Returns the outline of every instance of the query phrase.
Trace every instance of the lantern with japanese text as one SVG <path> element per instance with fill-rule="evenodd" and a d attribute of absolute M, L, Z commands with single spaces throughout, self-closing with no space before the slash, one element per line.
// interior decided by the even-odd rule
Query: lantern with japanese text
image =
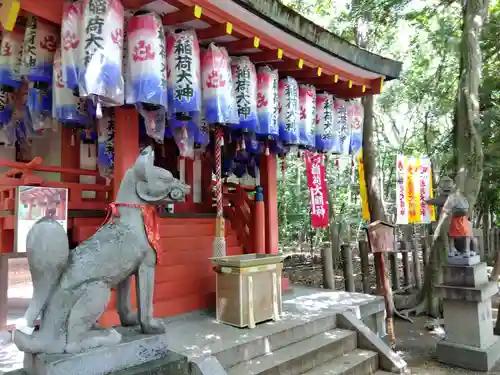
<path fill-rule="evenodd" d="M 169 118 L 190 119 L 195 119 L 201 112 L 202 99 L 200 75 L 200 50 L 198 40 L 194 30 L 180 30 L 168 32 L 167 40 L 167 70 L 168 92 L 168 108 Z"/>
<path fill-rule="evenodd" d="M 21 76 L 20 71 L 22 58 L 23 42 L 24 35 L 23 32 L 16 28 L 11 32 L 3 31 L 2 41 L 0 47 L 0 86 L 3 86 L 3 90 L 12 90 L 20 87 L 21 83 Z"/>
<path fill-rule="evenodd" d="M 299 144 L 301 148 L 313 149 L 315 145 L 315 133 L 316 111 L 316 90 L 314 86 L 302 84 L 299 87 L 300 117 L 299 124 Z"/>
<path fill-rule="evenodd" d="M 2 126 L 8 124 L 11 120 L 14 108 L 13 105 L 13 93 L 0 88 L 0 125 Z"/>
<path fill-rule="evenodd" d="M 335 119 L 334 134 L 334 144 L 332 152 L 347 155 L 349 154 L 350 138 L 351 133 L 350 126 L 351 125 L 347 115 L 348 109 L 350 105 L 349 103 L 343 100 L 339 99 L 335 99 L 334 102 Z"/>
<path fill-rule="evenodd" d="M 28 19 L 26 26 L 24 38 L 22 62 L 21 67 L 21 74 L 29 80 L 38 84 L 43 84 L 43 86 L 34 86 L 38 89 L 52 84 L 53 76 L 53 69 L 54 55 L 57 47 L 58 39 L 58 31 L 55 25 L 49 23 L 35 16 L 31 15 Z"/>
<path fill-rule="evenodd" d="M 98 122 L 98 152 L 97 159 L 99 171 L 101 175 L 108 178 L 112 178 L 114 167 L 114 145 L 115 123 L 115 115 L 113 109 L 106 109 L 103 114 L 103 116 Z"/>
<path fill-rule="evenodd" d="M 140 112 L 146 120 L 146 130 L 149 136 L 161 143 L 164 137 L 167 102 L 166 57 L 164 30 L 160 18 L 157 14 L 145 11 L 137 13 L 128 20 L 127 33 L 127 64 L 128 74 L 126 104 L 136 104 Z M 161 114 L 158 116 L 149 116 L 151 111 Z"/>
<path fill-rule="evenodd" d="M 279 128 L 278 124 L 279 112 L 278 85 L 279 78 L 277 69 L 276 71 L 267 66 L 259 68 L 257 77 L 258 81 L 257 106 L 258 120 L 258 124 L 256 132 L 257 136 L 262 140 L 277 139 L 279 134 Z"/>
<path fill-rule="evenodd" d="M 351 102 L 348 108 L 348 115 L 349 121 L 351 125 L 351 132 L 349 152 L 353 154 L 357 153 L 361 148 L 362 146 L 363 132 L 363 120 L 364 122 L 363 113 L 363 107 L 360 101 Z"/>
<path fill-rule="evenodd" d="M 297 81 L 293 78 L 287 77 L 279 81 L 279 140 L 285 145 L 294 145 L 298 144 L 299 138 L 299 117 L 300 113 L 299 92 Z"/>
<path fill-rule="evenodd" d="M 329 153 L 334 151 L 335 143 L 335 137 L 339 135 L 334 133 L 335 124 L 334 107 L 334 100 L 332 95 L 327 93 L 319 93 L 316 98 L 316 132 L 315 147 L 318 152 Z"/>
<path fill-rule="evenodd" d="M 210 138 L 209 127 L 207 122 L 204 116 L 199 116 L 197 120 L 196 127 L 194 130 L 194 142 L 195 140 L 194 148 L 203 150 L 207 147 L 210 142 Z"/>
<path fill-rule="evenodd" d="M 88 126 L 90 118 L 89 116 L 87 100 L 76 95 L 74 91 L 67 87 L 63 77 L 63 73 L 61 57 L 61 51 L 57 49 L 54 60 L 54 71 L 53 75 L 54 79 L 53 88 L 53 116 L 64 125 L 79 126 Z"/>
<path fill-rule="evenodd" d="M 118 106 L 124 104 L 124 82 L 122 74 L 123 44 L 124 10 L 120 0 L 84 0 L 83 15 L 83 25 L 81 42 L 83 65 L 79 73 L 79 91 L 81 96 L 90 96 L 97 105 L 99 114 L 100 105 L 111 106 Z"/>
<path fill-rule="evenodd" d="M 257 79 L 256 70 L 254 65 L 246 55 L 242 57 L 234 57 L 231 62 L 232 74 L 235 95 L 239 118 L 239 124 L 234 126 L 233 129 L 241 131 L 245 133 L 251 132 L 252 133 L 256 131 L 257 125 Z"/>
<path fill-rule="evenodd" d="M 83 20 L 83 10 L 84 0 L 69 0 L 63 4 L 63 15 L 61 25 L 61 52 L 62 60 L 61 64 L 62 68 L 63 80 L 66 86 L 71 89 L 78 89 L 78 79 L 82 61 L 83 43 L 81 43 Z"/>
<path fill-rule="evenodd" d="M 201 61 L 203 106 L 205 111 L 205 116 L 207 123 L 212 124 L 226 125 L 239 123 L 238 111 L 234 94 L 234 88 L 229 57 L 225 48 L 216 46 L 215 44 L 211 43 L 206 51 L 203 52 Z"/>

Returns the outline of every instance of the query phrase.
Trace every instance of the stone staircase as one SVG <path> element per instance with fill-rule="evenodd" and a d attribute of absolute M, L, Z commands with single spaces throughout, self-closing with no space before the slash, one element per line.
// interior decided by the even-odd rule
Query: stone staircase
<path fill-rule="evenodd" d="M 254 333 L 259 327 L 251 331 L 222 326 L 221 331 L 213 330 L 213 336 L 218 338 L 215 343 L 204 345 L 199 342 L 195 343 L 187 351 L 185 343 L 168 345 L 170 353 L 164 358 L 121 371 L 113 372 L 113 375 L 136 375 L 157 374 L 180 375 L 370 375 L 407 374 L 406 363 L 349 310 L 322 316 L 309 318 L 306 314 L 302 317 L 302 321 L 295 321 L 291 324 L 279 322 L 275 323 L 277 327 L 272 328 L 270 322 L 265 333 Z M 203 329 L 198 334 L 203 337 Z"/>
<path fill-rule="evenodd" d="M 318 375 L 336 374 L 350 375 L 380 374 L 378 353 L 368 350 L 358 349 L 357 332 L 336 328 L 331 330 L 289 345 L 276 351 L 233 366 L 227 369 L 227 374 L 232 375 L 277 375 L 288 374 L 293 375 L 297 374 Z"/>

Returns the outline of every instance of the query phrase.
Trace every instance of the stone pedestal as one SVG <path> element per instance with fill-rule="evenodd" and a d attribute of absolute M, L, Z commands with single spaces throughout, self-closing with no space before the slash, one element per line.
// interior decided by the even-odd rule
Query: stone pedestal
<path fill-rule="evenodd" d="M 446 364 L 481 371 L 489 371 L 500 357 L 500 340 L 493 332 L 493 325 L 491 301 L 491 297 L 498 292 L 497 283 L 488 281 L 486 269 L 486 263 L 479 263 L 472 265 L 444 265 L 443 284 L 436 287 L 437 292 L 443 301 L 443 309 L 446 338 L 437 344 L 437 353 L 439 361 Z"/>

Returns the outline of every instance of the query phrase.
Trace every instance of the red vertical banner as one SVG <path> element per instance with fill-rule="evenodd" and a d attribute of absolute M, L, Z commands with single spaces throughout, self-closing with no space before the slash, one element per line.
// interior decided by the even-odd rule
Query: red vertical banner
<path fill-rule="evenodd" d="M 329 223 L 326 179 L 326 175 L 324 159 L 324 155 L 306 151 L 305 155 L 306 157 L 306 169 L 308 181 L 308 187 L 310 195 L 311 214 L 312 226 L 314 228 L 318 228 L 327 227 Z"/>

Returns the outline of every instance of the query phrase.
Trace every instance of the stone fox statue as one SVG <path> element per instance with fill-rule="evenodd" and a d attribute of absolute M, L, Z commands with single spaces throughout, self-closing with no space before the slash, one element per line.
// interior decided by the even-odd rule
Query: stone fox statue
<path fill-rule="evenodd" d="M 123 180 L 115 203 L 111 204 L 111 218 L 93 236 L 70 251 L 64 228 L 51 218 L 40 219 L 30 231 L 27 238 L 27 254 L 34 287 L 33 298 L 25 315 L 27 327 L 33 327 L 37 318 L 40 317 L 40 329 L 36 330 L 19 328 L 14 333 L 14 341 L 19 350 L 29 353 L 74 353 L 101 346 L 118 344 L 121 340 L 120 334 L 114 329 L 98 329 L 96 323 L 108 305 L 112 286 L 117 288 L 117 310 L 123 326 L 140 325 L 143 334 L 165 333 L 165 326 L 153 317 L 153 300 L 154 278 L 159 248 L 155 247 L 160 235 L 151 228 L 151 220 L 156 219 L 153 205 L 168 202 L 182 201 L 190 188 L 173 177 L 171 173 L 153 165 L 154 155 L 150 146 L 139 155 L 134 166 L 127 171 Z M 136 275 L 137 312 L 132 311 L 130 300 L 130 279 L 131 275 Z"/>

